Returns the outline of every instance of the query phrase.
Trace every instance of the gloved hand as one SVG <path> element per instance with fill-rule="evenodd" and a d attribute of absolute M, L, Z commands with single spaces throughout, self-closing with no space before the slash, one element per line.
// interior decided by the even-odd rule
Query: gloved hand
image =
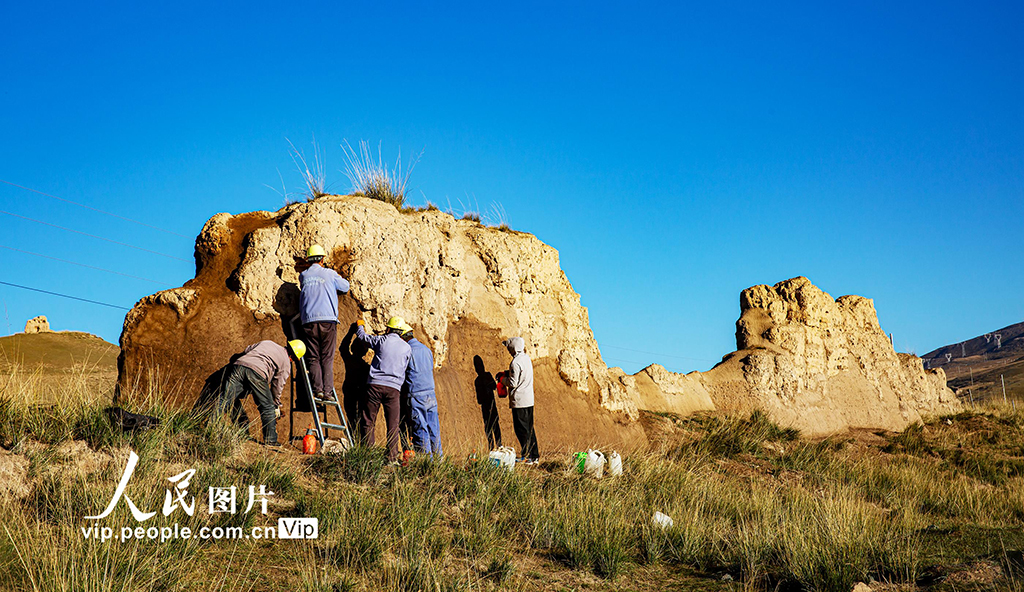
<path fill-rule="evenodd" d="M 364 320 L 360 319 L 356 321 L 356 325 L 360 326 L 364 326 L 365 324 Z"/>
<path fill-rule="evenodd" d="M 282 414 L 280 408 L 278 407 L 279 408 L 275 408 L 275 419 L 280 419 Z"/>

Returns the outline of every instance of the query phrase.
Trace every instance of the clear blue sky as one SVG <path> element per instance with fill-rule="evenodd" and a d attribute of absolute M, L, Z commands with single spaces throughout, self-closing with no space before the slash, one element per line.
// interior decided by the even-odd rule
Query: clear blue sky
<path fill-rule="evenodd" d="M 919 353 L 1024 320 L 1024 35 L 1024 10 L 1019 3 L 722 3 L 439 3 L 239 3 L 107 4 L 6 2 L 0 12 L 0 178 L 176 231 L 189 239 L 158 232 L 7 186 L 0 186 L 0 209 L 173 255 L 186 261 L 157 256 L 0 214 L 0 244 L 179 285 L 193 276 L 192 239 L 212 214 L 279 208 L 283 199 L 266 185 L 300 188 L 285 138 L 307 148 L 313 135 L 324 145 L 334 189 L 347 191 L 339 145 L 343 139 L 383 141 L 386 155 L 424 150 L 412 180 L 414 201 L 504 207 L 512 227 L 533 233 L 560 251 L 562 266 L 586 306 L 606 360 L 633 372 L 652 360 L 681 371 L 704 369 L 733 348 L 740 290 L 803 274 L 834 296 L 852 293 L 874 298 L 884 329 L 895 333 L 897 348 Z M 127 306 L 160 286 L 0 249 L 0 280 Z M 116 343 L 124 312 L 0 286 L 8 327 L 19 332 L 27 318 L 46 313 L 55 328 L 90 331 Z"/>

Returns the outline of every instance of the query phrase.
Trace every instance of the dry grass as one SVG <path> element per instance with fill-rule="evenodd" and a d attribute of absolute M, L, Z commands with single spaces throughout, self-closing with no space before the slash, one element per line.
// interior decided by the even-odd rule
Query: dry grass
<path fill-rule="evenodd" d="M 390 168 L 383 162 L 381 144 L 379 144 L 376 159 L 372 154 L 369 143 L 361 140 L 356 151 L 346 140 L 342 145 L 346 161 L 344 172 L 351 182 L 354 194 L 385 202 L 401 209 L 405 203 L 408 181 L 423 152 L 403 167 L 400 150 L 394 165 Z"/>
<path fill-rule="evenodd" d="M 798 589 L 849 592 L 854 582 L 872 579 L 912 589 L 938 571 L 956 573 L 957 566 L 985 565 L 993 585 L 1014 586 L 1007 567 L 1024 545 L 1024 477 L 1005 472 L 1024 452 L 1024 417 L 1011 410 L 996 409 L 943 418 L 872 443 L 841 438 L 809 443 L 759 415 L 731 419 L 707 417 L 687 420 L 671 452 L 630 455 L 622 478 L 594 480 L 568 472 L 568 458 L 506 473 L 481 462 L 417 459 L 404 470 L 385 466 L 381 450 L 358 449 L 346 457 L 268 455 L 220 422 L 142 402 L 137 409 L 163 418 L 160 429 L 131 436 L 114 432 L 101 412 L 104 402 L 85 398 L 52 416 L 37 414 L 31 384 L 8 381 L 0 407 L 4 448 L 30 452 L 30 492 L 24 499 L 3 498 L 0 513 L 7 530 L 0 537 L 0 588 L 7 590 L 116 590 L 267 589 L 326 590 L 663 589 L 666 584 L 724 590 L 723 573 L 751 590 Z M 315 541 L 256 541 L 98 542 L 81 536 L 82 516 L 106 504 L 124 460 L 89 475 L 65 469 L 65 461 L 50 450 L 69 439 L 86 440 L 92 450 L 122 459 L 130 447 L 142 457 L 130 494 L 144 508 L 160 507 L 169 475 L 194 467 L 196 492 L 210 485 L 266 484 L 276 493 L 269 516 L 249 515 L 215 519 L 198 506 L 196 516 L 155 517 L 154 525 L 273 525 L 279 516 L 317 516 L 322 536 Z M 972 469 L 949 452 L 970 445 L 973 462 L 1000 470 Z M 671 515 L 675 526 L 664 530 L 650 522 L 654 510 Z M 122 507 L 109 519 L 112 526 L 135 525 Z"/>
<path fill-rule="evenodd" d="M 307 160 L 303 152 L 297 149 L 291 141 L 287 140 L 291 149 L 291 157 L 306 187 L 305 198 L 309 201 L 328 195 L 327 190 L 325 162 L 325 154 L 314 138 L 312 142 L 313 154 L 311 159 Z M 283 196 L 287 200 L 287 193 Z"/>

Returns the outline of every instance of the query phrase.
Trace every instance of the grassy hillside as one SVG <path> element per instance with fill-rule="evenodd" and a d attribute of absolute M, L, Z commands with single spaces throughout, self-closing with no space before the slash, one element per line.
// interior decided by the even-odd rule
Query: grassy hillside
<path fill-rule="evenodd" d="M 967 374 L 961 373 L 955 378 L 948 380 L 947 384 L 966 400 L 985 401 L 1003 401 L 1003 381 L 1005 381 L 1005 390 L 1008 400 L 1024 403 L 1024 355 L 1022 357 L 997 366 Z"/>
<path fill-rule="evenodd" d="M 30 398 L 36 403 L 56 402 L 69 395 L 69 391 L 76 391 L 75 396 L 98 397 L 110 398 L 117 375 L 116 361 L 119 351 L 119 347 L 88 333 L 62 331 L 31 334 L 18 334 L 0 337 L 0 390 L 21 389 L 13 395 L 22 399 Z"/>
<path fill-rule="evenodd" d="M 309 456 L 259 447 L 222 421 L 145 404 L 136 409 L 162 418 L 159 429 L 129 436 L 109 424 L 100 403 L 82 399 L 39 413 L 38 408 L 4 394 L 0 406 L 0 515 L 6 530 L 0 538 L 0 590 L 287 590 L 291 591 L 648 590 L 815 590 L 849 592 L 856 581 L 876 581 L 875 589 L 920 590 L 1022 589 L 1018 561 L 1024 548 L 1024 414 L 993 407 L 938 419 L 898 434 L 866 433 L 808 442 L 757 414 L 747 418 L 645 416 L 645 426 L 659 443 L 651 451 L 626 458 L 623 478 L 594 480 L 568 471 L 567 458 L 548 458 L 538 467 L 517 467 L 513 474 L 464 458 L 416 459 L 406 468 L 386 466 L 381 449 L 356 449 L 347 455 Z M 83 520 L 107 506 L 132 450 L 141 458 L 125 494 L 143 511 L 158 511 L 145 527 L 241 527 L 245 533 L 289 517 L 317 517 L 321 534 L 317 540 L 141 540 L 101 542 L 84 536 L 80 529 L 99 523 L 117 532 L 139 526 L 123 502 L 100 523 Z M 194 514 L 159 512 L 174 476 L 195 468 L 188 490 L 197 499 Z M 238 488 L 240 506 L 236 514 L 210 514 L 206 494 L 209 486 Z M 267 513 L 243 511 L 249 485 L 272 490 Z M 674 526 L 664 529 L 651 523 L 655 510 L 673 517 Z"/>
<path fill-rule="evenodd" d="M 1003 400 L 1003 381 L 1005 381 L 1005 391 L 1008 400 L 1024 401 L 1024 323 L 1018 323 L 963 342 L 939 348 L 923 356 L 926 366 L 932 368 L 943 368 L 947 376 L 947 384 L 966 401 Z"/>

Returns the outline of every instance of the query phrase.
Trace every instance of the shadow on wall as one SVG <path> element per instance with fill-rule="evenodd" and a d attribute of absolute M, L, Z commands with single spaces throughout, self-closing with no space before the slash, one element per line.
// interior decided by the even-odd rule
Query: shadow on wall
<path fill-rule="evenodd" d="M 482 359 L 479 355 L 474 355 L 473 362 L 477 375 L 474 381 L 474 385 L 478 403 L 481 409 L 484 430 L 489 445 L 492 450 L 502 446 L 502 443 L 498 412 L 495 397 L 495 393 L 497 385 L 494 377 L 491 373 L 487 372 Z"/>
<path fill-rule="evenodd" d="M 365 392 L 370 369 L 370 363 L 366 362 L 365 357 L 369 350 L 367 345 L 354 339 L 358 326 L 353 322 L 343 338 L 339 348 L 345 371 L 342 387 L 342 402 L 346 415 L 350 420 L 350 426 L 353 418 L 358 419 L 360 411 L 359 404 Z"/>

